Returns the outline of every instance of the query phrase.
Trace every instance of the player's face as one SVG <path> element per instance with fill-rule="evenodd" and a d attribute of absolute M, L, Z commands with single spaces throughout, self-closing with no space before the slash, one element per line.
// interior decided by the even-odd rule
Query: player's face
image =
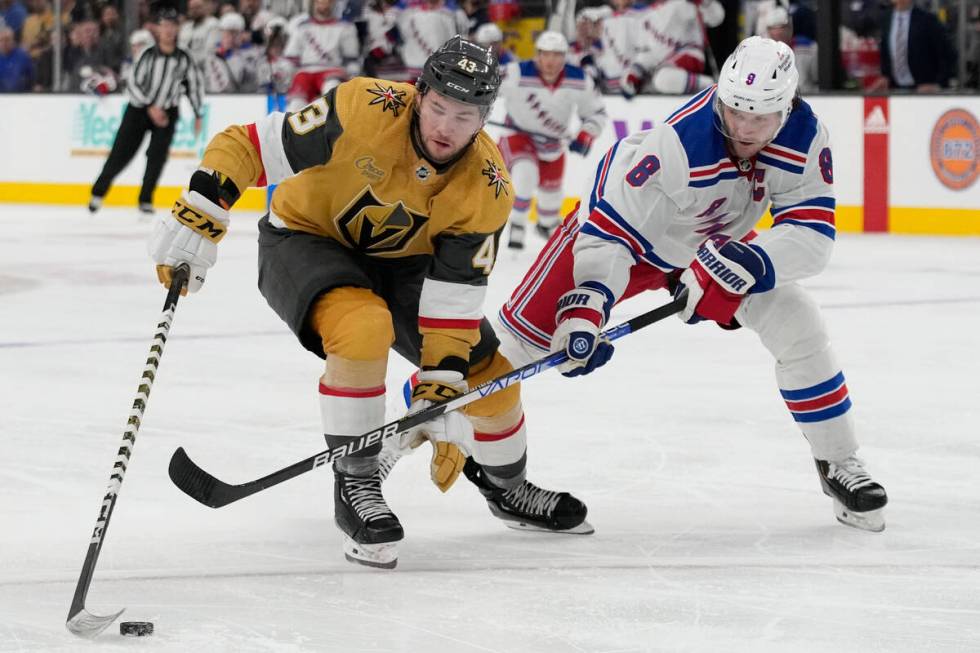
<path fill-rule="evenodd" d="M 560 52 L 540 51 L 535 54 L 535 63 L 543 80 L 547 83 L 553 83 L 557 78 L 561 72 L 565 62 L 565 54 Z"/>
<path fill-rule="evenodd" d="M 483 127 L 483 119 L 479 108 L 445 97 L 434 91 L 425 94 L 419 105 L 419 132 L 426 151 L 432 159 L 438 162 L 448 161 L 469 144 L 473 137 Z"/>
<path fill-rule="evenodd" d="M 781 119 L 780 113 L 755 114 L 730 108 L 726 105 L 722 105 L 723 117 L 726 131 L 732 151 L 737 158 L 746 159 L 756 155 L 774 136 L 780 125 Z"/>

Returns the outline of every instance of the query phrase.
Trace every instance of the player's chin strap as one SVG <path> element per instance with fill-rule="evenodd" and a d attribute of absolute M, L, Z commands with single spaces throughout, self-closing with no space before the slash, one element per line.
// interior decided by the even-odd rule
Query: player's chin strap
<path fill-rule="evenodd" d="M 169 476 L 176 486 L 193 499 L 212 508 L 222 507 L 373 445 L 487 396 L 524 381 L 546 370 L 567 362 L 568 358 L 565 350 L 560 350 L 480 385 L 454 398 L 439 403 L 368 432 L 342 445 L 325 450 L 256 480 L 237 485 L 226 484 L 199 467 L 181 447 L 175 451 L 169 464 Z M 669 303 L 635 317 L 603 332 L 600 336 L 612 341 L 680 312 L 688 301 L 685 293 Z"/>

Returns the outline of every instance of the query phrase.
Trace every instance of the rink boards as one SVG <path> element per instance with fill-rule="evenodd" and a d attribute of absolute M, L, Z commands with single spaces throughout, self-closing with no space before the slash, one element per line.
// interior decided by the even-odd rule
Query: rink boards
<path fill-rule="evenodd" d="M 808 100 L 831 131 L 834 153 L 834 180 L 838 201 L 837 224 L 842 231 L 967 235 L 980 235 L 980 126 L 980 96 L 947 96 L 868 98 L 857 96 L 815 96 Z M 84 205 L 113 139 L 126 102 L 122 94 L 101 98 L 73 95 L 7 95 L 0 110 L 0 139 L 9 155 L 0 159 L 0 202 Z M 159 208 L 169 207 L 198 164 L 208 140 L 229 124 L 252 122 L 266 113 L 265 96 L 225 96 L 208 97 L 204 107 L 204 130 L 195 137 L 191 110 L 185 106 L 155 201 Z M 569 155 L 565 180 L 566 206 L 570 206 L 590 188 L 596 163 L 616 139 L 665 119 L 682 101 L 683 97 L 642 97 L 630 102 L 618 97 L 606 97 L 610 123 L 587 158 Z M 118 179 L 107 199 L 107 205 L 134 205 L 144 167 L 142 153 Z M 246 193 L 238 206 L 258 210 L 265 206 L 266 191 L 254 188 Z M 502 120 L 504 111 L 498 104 L 491 119 Z M 495 136 L 503 129 L 488 127 Z"/>

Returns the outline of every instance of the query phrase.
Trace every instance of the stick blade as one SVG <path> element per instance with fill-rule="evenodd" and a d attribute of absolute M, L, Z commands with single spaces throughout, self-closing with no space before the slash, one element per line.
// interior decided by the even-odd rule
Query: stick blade
<path fill-rule="evenodd" d="M 221 491 L 228 486 L 199 467 L 188 455 L 181 446 L 172 455 L 168 471 L 170 479 L 178 488 L 190 497 L 202 504 L 212 508 L 217 508 L 227 504 L 227 492 Z"/>
<path fill-rule="evenodd" d="M 124 612 L 125 608 L 109 616 L 101 616 L 90 613 L 83 607 L 78 612 L 68 618 L 66 625 L 67 629 L 72 633 L 77 636 L 88 639 L 94 639 L 110 625 Z"/>

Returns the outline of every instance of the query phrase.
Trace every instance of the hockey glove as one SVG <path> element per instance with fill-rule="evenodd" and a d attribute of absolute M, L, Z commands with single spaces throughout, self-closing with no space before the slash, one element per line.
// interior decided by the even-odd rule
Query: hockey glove
<path fill-rule="evenodd" d="M 640 91 L 644 83 L 645 73 L 640 67 L 634 64 L 628 68 L 621 78 L 620 83 L 620 90 L 625 99 L 630 100 Z"/>
<path fill-rule="evenodd" d="M 768 256 L 760 246 L 730 240 L 722 235 L 710 239 L 701 245 L 691 266 L 682 273 L 673 295 L 678 298 L 686 287 L 688 293 L 686 306 L 679 315 L 682 320 L 690 325 L 706 319 L 715 321 L 724 326 L 730 324 L 745 294 L 762 292 L 773 289 L 775 282 L 775 276 Z"/>
<path fill-rule="evenodd" d="M 578 134 L 576 138 L 569 146 L 570 151 L 578 153 L 584 157 L 588 155 L 595 137 L 587 131 L 582 130 Z"/>
<path fill-rule="evenodd" d="M 442 492 L 446 492 L 453 484 L 462 470 L 474 438 L 473 428 L 468 419 L 461 411 L 452 411 L 443 414 L 410 430 L 403 438 L 402 447 L 418 447 L 426 438 L 432 444 L 433 452 L 430 467 L 430 474 L 433 482 Z M 408 414 L 413 414 L 423 410 L 438 402 L 454 398 L 467 391 L 467 385 L 461 372 L 441 370 L 425 370 L 418 374 L 419 382 L 412 392 Z"/>
<path fill-rule="evenodd" d="M 556 318 L 557 328 L 552 337 L 551 351 L 565 351 L 569 360 L 557 367 L 564 376 L 570 377 L 588 374 L 608 362 L 614 351 L 613 345 L 607 340 L 600 337 L 599 332 L 607 317 L 612 303 L 608 294 L 593 287 L 581 286 L 564 294 L 558 301 Z"/>
<path fill-rule="evenodd" d="M 181 263 L 187 263 L 190 267 L 190 274 L 186 290 L 190 292 L 197 292 L 203 284 L 207 270 L 217 261 L 217 244 L 225 235 L 229 221 L 229 212 L 192 189 L 184 193 L 175 203 L 170 215 L 161 215 L 155 224 L 148 243 L 149 256 L 157 263 L 157 272 L 160 282 L 169 288 L 174 267 Z"/>

